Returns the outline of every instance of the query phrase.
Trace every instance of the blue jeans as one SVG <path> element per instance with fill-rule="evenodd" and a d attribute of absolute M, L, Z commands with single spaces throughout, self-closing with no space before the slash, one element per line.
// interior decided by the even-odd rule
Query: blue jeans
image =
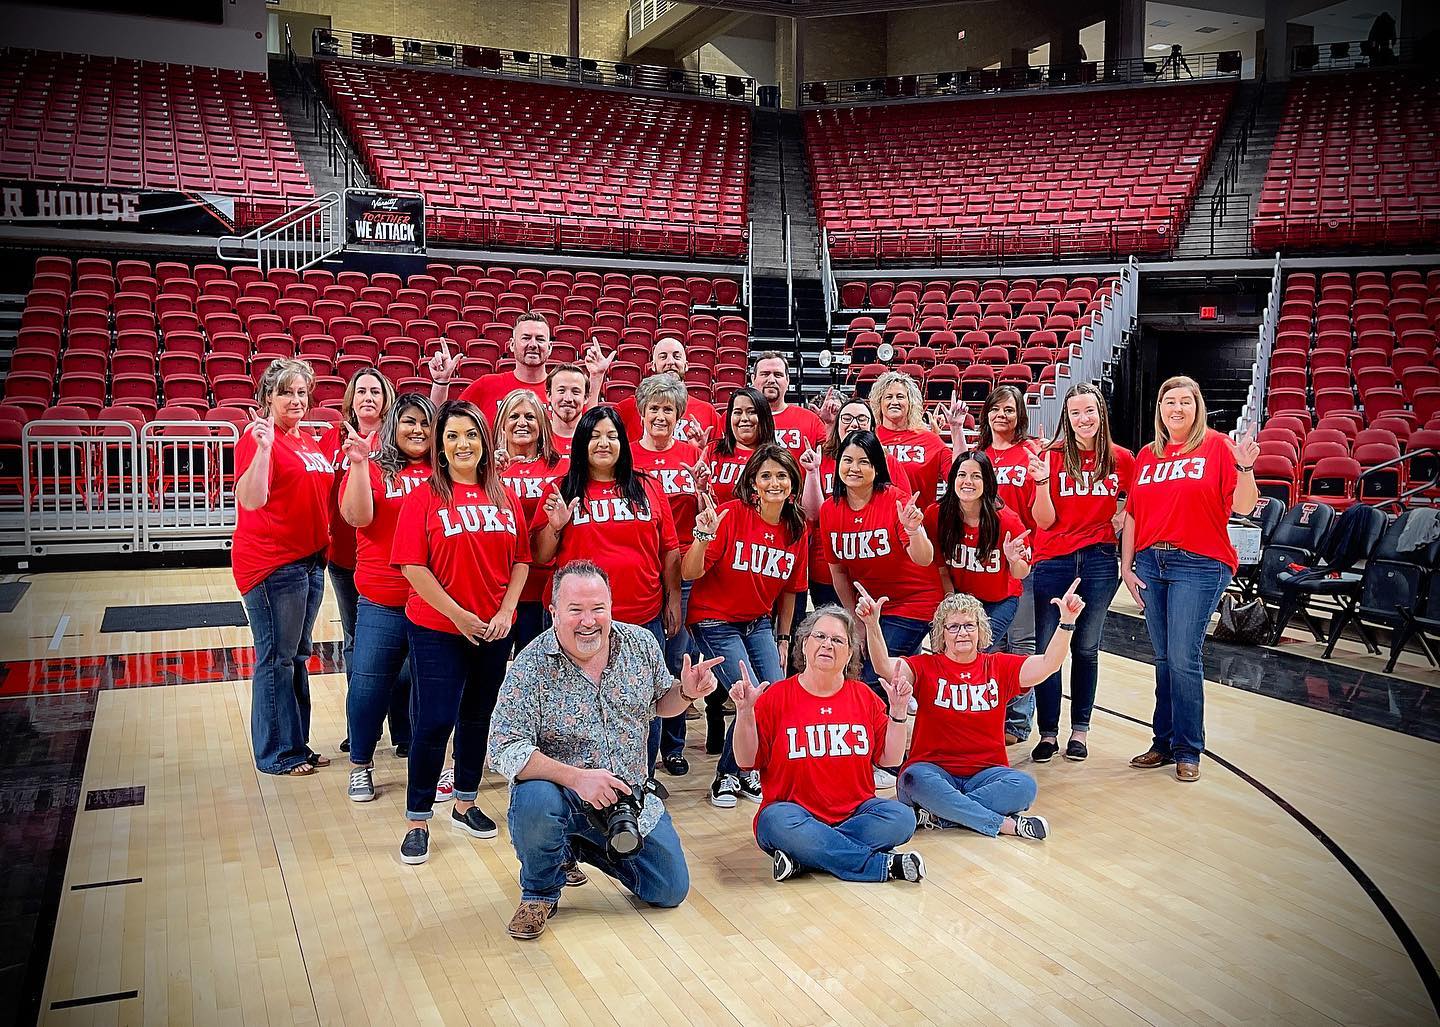
<path fill-rule="evenodd" d="M 1002 651 L 1018 655 L 1030 656 L 1035 654 L 1035 606 L 1032 574 L 1024 579 L 1022 593 L 1018 599 L 1018 604 L 1005 636 Z M 1005 731 L 1023 741 L 1029 737 L 1036 703 L 1034 689 L 1025 691 L 1007 704 Z"/>
<path fill-rule="evenodd" d="M 1153 719 L 1153 748 L 1181 762 L 1198 763 L 1204 748 L 1204 674 L 1202 650 L 1208 622 L 1232 576 L 1228 566 L 1214 559 L 1179 550 L 1147 548 L 1136 555 L 1135 571 L 1146 587 L 1143 593 L 1145 621 L 1155 654 L 1156 704 Z"/>
<path fill-rule="evenodd" d="M 833 826 L 821 821 L 797 803 L 775 802 L 763 807 L 755 823 L 757 843 L 769 854 L 782 849 L 801 867 L 828 872 L 843 881 L 882 882 L 889 878 L 889 863 L 892 849 L 913 837 L 916 821 L 912 808 L 894 799 L 871 798 L 861 803 L 847 819 Z"/>
<path fill-rule="evenodd" d="M 381 734 L 383 720 L 389 715 L 392 742 L 397 745 L 410 743 L 409 698 L 411 689 L 408 662 L 409 643 L 404 608 L 379 605 L 361 596 L 358 602 L 355 652 L 346 697 L 346 706 L 351 763 L 362 766 L 371 763 Z"/>
<path fill-rule="evenodd" d="M 691 655 L 693 660 L 697 650 L 685 623 L 693 581 L 684 581 L 682 585 L 681 618 L 681 627 L 675 636 L 664 643 L 665 658 L 668 669 L 678 680 L 683 664 L 683 657 L 687 654 Z M 662 726 L 658 752 L 666 756 L 683 753 L 686 740 L 686 715 L 682 713 L 676 716 L 662 719 Z"/>
<path fill-rule="evenodd" d="M 347 687 L 351 671 L 355 643 L 358 608 L 358 592 L 355 584 L 353 568 L 345 568 L 331 562 L 327 568 L 332 593 L 335 598 L 340 617 L 343 638 L 342 651 L 347 679 Z"/>
<path fill-rule="evenodd" d="M 308 745 L 311 709 L 307 664 L 312 652 L 311 632 L 323 598 L 324 574 L 321 554 L 279 567 L 242 597 L 254 640 L 255 657 L 252 684 L 251 734 L 256 768 L 264 773 L 283 774 L 308 761 L 312 753 Z"/>
<path fill-rule="evenodd" d="M 650 774 L 653 778 L 655 765 L 659 755 L 663 720 L 656 716 L 651 723 L 647 740 L 647 745 Z M 663 655 L 666 653 L 668 642 L 664 630 L 662 617 L 658 616 L 643 625 L 638 625 L 651 633 L 655 637 Z"/>
<path fill-rule="evenodd" d="M 990 767 L 966 777 L 951 774 L 935 764 L 922 762 L 910 764 L 900 775 L 897 784 L 897 797 L 900 801 L 929 811 L 941 827 L 961 826 L 991 837 L 997 837 L 1004 818 L 1029 808 L 1037 794 L 1036 781 L 1029 775 L 1008 767 Z"/>
<path fill-rule="evenodd" d="M 881 614 L 880 622 L 881 632 L 891 658 L 918 654 L 930 630 L 931 622 L 906 617 Z M 887 700 L 867 651 L 862 661 L 861 677 L 883 700 Z"/>
<path fill-rule="evenodd" d="M 533 640 L 550 627 L 551 619 L 542 601 L 525 601 L 517 605 L 515 624 L 512 634 L 514 642 L 514 650 L 517 655 Z"/>
<path fill-rule="evenodd" d="M 1047 559 L 1036 564 L 1032 573 L 1034 583 L 1037 650 L 1044 651 L 1059 626 L 1059 609 L 1050 599 L 1062 597 L 1076 578 L 1081 579 L 1077 592 L 1086 604 L 1070 640 L 1071 731 L 1088 731 L 1095 699 L 1098 677 L 1098 655 L 1109 605 L 1119 585 L 1117 550 L 1114 543 L 1097 543 L 1062 557 Z M 1061 702 L 1061 676 L 1058 670 L 1035 688 L 1038 728 L 1042 736 L 1057 736 Z"/>
<path fill-rule="evenodd" d="M 680 905 L 688 894 L 689 876 L 681 844 L 667 811 L 645 837 L 642 849 L 631 858 L 612 861 L 606 853 L 604 837 L 591 825 L 578 794 L 552 782 L 536 779 L 516 782 L 511 787 L 507 826 L 520 864 L 521 901 L 558 902 L 564 885 L 564 865 L 572 856 L 595 867 L 616 880 L 649 905 L 668 908 Z"/>
<path fill-rule="evenodd" d="M 473 643 L 461 635 L 423 627 L 407 620 L 412 686 L 411 702 L 412 740 L 408 762 L 407 819 L 424 821 L 432 816 L 435 791 L 443 766 L 450 735 L 454 731 L 454 798 L 460 801 L 473 801 L 477 795 L 486 752 L 491 718 L 513 641 L 508 635 L 496 641 Z"/>
<path fill-rule="evenodd" d="M 692 633 L 703 656 L 708 659 L 721 658 L 724 662 L 714 668 L 718 685 L 714 695 L 721 696 L 741 680 L 741 664 L 746 665 L 754 683 L 776 682 L 784 678 L 770 617 L 763 616 L 752 621 L 736 623 L 708 620 L 699 621 L 692 628 Z M 724 747 L 716 767 L 717 776 L 742 773 L 733 755 L 733 721 L 725 735 Z"/>

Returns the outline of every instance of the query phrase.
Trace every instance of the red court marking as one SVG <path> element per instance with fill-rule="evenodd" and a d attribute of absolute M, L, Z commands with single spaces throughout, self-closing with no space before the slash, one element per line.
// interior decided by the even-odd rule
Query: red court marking
<path fill-rule="evenodd" d="M 248 679 L 253 671 L 254 650 L 251 646 L 164 652 L 59 658 L 10 662 L 0 666 L 0 697 L 52 694 L 121 688 L 212 683 Z M 307 665 L 311 673 L 337 673 L 343 671 L 336 643 L 320 643 Z"/>

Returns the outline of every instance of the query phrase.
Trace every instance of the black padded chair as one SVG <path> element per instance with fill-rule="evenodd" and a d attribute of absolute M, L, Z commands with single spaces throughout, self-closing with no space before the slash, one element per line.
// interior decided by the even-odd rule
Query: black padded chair
<path fill-rule="evenodd" d="M 1256 576 L 1256 592 L 1269 606 L 1279 605 L 1282 595 L 1278 581 L 1278 574 L 1292 564 L 1309 564 L 1315 560 L 1335 520 L 1335 508 L 1319 502 L 1301 502 L 1291 507 L 1274 530 L 1262 551 L 1259 570 Z"/>
<path fill-rule="evenodd" d="M 1354 568 L 1374 551 L 1389 523 L 1386 514 L 1378 508 L 1358 504 L 1347 509 L 1340 515 L 1321 548 L 1315 561 L 1299 566 L 1289 565 L 1279 570 L 1276 577 L 1280 595 L 1271 644 L 1278 643 L 1284 628 L 1297 613 L 1302 614 L 1318 642 L 1328 640 L 1309 610 L 1310 600 L 1324 596 L 1338 600 L 1343 608 L 1358 601 L 1363 575 Z M 1376 653 L 1379 649 L 1367 640 L 1367 645 Z"/>
<path fill-rule="evenodd" d="M 1258 527 L 1261 532 L 1261 550 L 1262 560 L 1248 567 L 1242 566 L 1232 581 L 1232 585 L 1244 599 L 1248 600 L 1254 597 L 1263 560 L 1264 547 L 1268 545 L 1278 527 L 1288 511 L 1287 505 L 1283 500 L 1262 495 L 1250 515 L 1232 515 L 1229 523 L 1251 527 Z"/>
<path fill-rule="evenodd" d="M 1418 637 L 1422 651 L 1432 665 L 1437 665 L 1437 658 L 1427 639 L 1423 621 L 1440 613 L 1436 568 L 1440 558 L 1440 540 L 1405 552 L 1399 550 L 1400 539 L 1415 520 L 1433 516 L 1429 510 L 1408 510 L 1388 527 L 1366 564 L 1359 595 L 1354 601 L 1342 599 L 1342 609 L 1333 620 L 1324 656 L 1329 657 L 1346 626 L 1353 621 L 1367 647 L 1373 652 L 1380 652 L 1379 644 L 1368 629 L 1368 625 L 1377 625 L 1391 629 L 1391 645 L 1385 673 L 1393 671 L 1398 656 L 1411 637 Z"/>

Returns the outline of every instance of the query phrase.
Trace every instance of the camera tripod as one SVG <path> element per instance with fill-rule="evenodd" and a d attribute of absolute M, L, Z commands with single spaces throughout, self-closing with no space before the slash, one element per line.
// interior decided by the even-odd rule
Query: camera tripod
<path fill-rule="evenodd" d="M 1180 45 L 1172 45 L 1170 53 L 1157 67 L 1156 80 L 1168 77 L 1179 80 L 1182 70 L 1187 78 L 1195 78 Z"/>

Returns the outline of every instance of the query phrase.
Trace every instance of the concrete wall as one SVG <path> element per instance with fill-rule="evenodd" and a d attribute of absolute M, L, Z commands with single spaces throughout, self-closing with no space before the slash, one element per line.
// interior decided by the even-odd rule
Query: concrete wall
<path fill-rule="evenodd" d="M 880 13 L 831 18 L 812 18 L 807 21 L 805 33 L 804 70 L 806 80 L 863 78 L 887 74 L 888 65 L 887 46 L 887 14 Z"/>
<path fill-rule="evenodd" d="M 335 29 L 562 54 L 569 52 L 569 0 L 524 0 L 520 2 L 481 0 L 460 3 L 449 0 L 281 0 L 280 9 L 329 16 Z M 580 0 L 580 51 L 583 56 L 612 61 L 624 61 L 628 29 L 628 0 Z"/>
<path fill-rule="evenodd" d="M 687 70 L 723 75 L 737 75 L 751 77 L 761 84 L 773 84 L 776 80 L 776 47 L 774 18 L 757 16 L 746 21 L 734 31 L 714 37 L 697 51 L 685 57 L 682 63 Z"/>
<path fill-rule="evenodd" d="M 266 32 L 267 20 L 264 0 L 236 0 L 223 6 L 224 23 L 218 24 L 8 3 L 0 4 L 0 24 L 4 24 L 3 43 L 9 46 L 264 72 L 267 66 Z"/>
<path fill-rule="evenodd" d="M 1005 66 L 1020 64 L 1016 52 L 1050 42 L 1052 57 L 1058 57 L 1065 47 L 1059 45 L 1067 31 L 1073 36 L 1080 28 L 1103 19 L 1116 4 L 1111 0 L 1031 0 L 1025 3 L 1004 3 L 946 6 L 891 12 L 887 17 L 886 49 L 889 74 L 917 74 L 936 71 L 987 67 L 998 61 Z M 1102 53 L 1086 53 L 1090 61 L 1104 58 Z M 962 29 L 966 33 L 963 42 L 956 37 Z"/>

